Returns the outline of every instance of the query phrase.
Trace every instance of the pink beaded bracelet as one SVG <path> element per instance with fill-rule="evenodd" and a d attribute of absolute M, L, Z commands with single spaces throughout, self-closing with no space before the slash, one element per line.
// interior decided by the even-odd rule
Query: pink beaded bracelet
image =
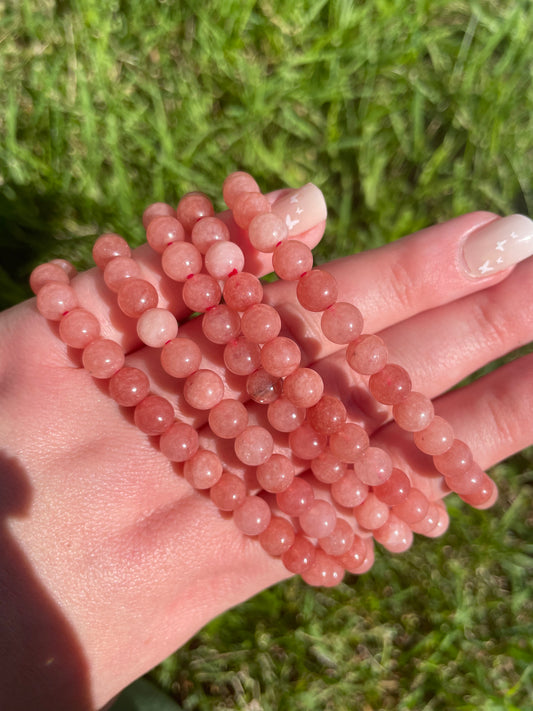
<path fill-rule="evenodd" d="M 222 350 L 220 367 L 244 382 L 237 398 L 228 393 L 221 375 L 202 363 L 202 352 L 195 340 L 178 334 L 179 323 L 170 310 L 159 308 L 156 288 L 143 277 L 126 241 L 114 233 L 100 236 L 93 247 L 93 257 L 124 315 L 137 321 L 137 336 L 148 347 L 159 349 L 162 371 L 177 379 L 177 388 L 189 406 L 202 413 L 214 437 L 234 442 L 234 452 L 244 468 L 254 468 L 257 487 L 249 492 L 242 477 L 228 470 L 215 452 L 200 447 L 197 429 L 177 418 L 171 401 L 151 392 L 150 380 L 142 370 L 125 365 L 125 353 L 117 343 L 101 337 L 99 320 L 80 306 L 70 282 L 76 270 L 63 259 L 37 267 L 29 278 L 41 315 L 59 323 L 59 336 L 67 345 L 82 350 L 83 367 L 95 378 L 109 381 L 109 394 L 120 406 L 134 408 L 134 422 L 145 435 L 159 436 L 159 449 L 170 461 L 182 463 L 184 476 L 195 489 L 208 490 L 213 503 L 222 511 L 233 512 L 234 523 L 243 534 L 255 537 L 266 552 L 281 559 L 290 572 L 300 574 L 308 584 L 331 586 L 341 581 L 345 570 L 359 575 L 371 568 L 374 558 L 374 540 L 393 553 L 410 548 L 414 532 L 431 537 L 443 534 L 449 522 L 443 501 L 429 501 L 383 449 L 371 445 L 365 429 L 349 420 L 344 403 L 324 392 L 324 382 L 315 369 L 302 366 L 299 344 L 281 334 L 282 318 L 275 308 L 263 302 L 263 285 L 255 275 L 244 271 L 244 254 L 231 240 L 227 223 L 215 216 L 213 205 L 205 194 L 194 192 L 184 196 L 176 208 L 159 202 L 147 207 L 142 217 L 149 245 L 161 256 L 161 270 L 180 287 L 183 301 L 190 311 L 200 313 L 203 335 Z M 402 366 L 389 362 L 387 347 L 379 336 L 363 333 L 363 317 L 355 305 L 338 300 L 337 280 L 325 270 L 313 268 L 312 252 L 304 243 L 288 237 L 293 218 L 272 213 L 269 203 L 250 174 L 237 171 L 224 180 L 223 197 L 235 220 L 258 252 L 270 253 L 277 278 L 296 282 L 296 299 L 305 310 L 320 314 L 324 338 L 345 349 L 347 365 L 368 380 L 368 391 L 378 403 L 389 405 L 398 427 L 412 434 L 417 449 L 430 456 L 448 488 L 474 507 L 487 508 L 498 494 L 494 483 L 474 462 L 470 447 L 455 438 L 451 424 L 434 413 L 430 399 L 412 390 L 410 377 Z M 264 407 L 266 425 L 250 424 L 248 401 Z M 275 450 L 273 432 L 278 442 L 285 438 L 287 454 Z M 318 497 L 316 488 L 329 488 L 329 499 Z M 290 198 L 303 214 L 298 190 Z"/>

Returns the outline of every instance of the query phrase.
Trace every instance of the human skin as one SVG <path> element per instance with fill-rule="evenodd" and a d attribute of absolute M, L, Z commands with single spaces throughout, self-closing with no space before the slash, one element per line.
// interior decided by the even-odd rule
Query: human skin
<path fill-rule="evenodd" d="M 130 411 L 120 407 L 107 395 L 105 382 L 94 381 L 80 365 L 79 353 L 65 347 L 57 336 L 57 328 L 38 315 L 34 298 L 0 314 L 0 501 L 2 506 L 0 584 L 0 707 L 14 711 L 32 709 L 63 711 L 103 708 L 124 686 L 157 664 L 218 614 L 288 576 L 280 561 L 267 555 L 256 541 L 243 536 L 205 493 L 194 491 L 148 436 L 134 426 Z M 530 423 L 533 415 L 533 354 L 521 358 L 463 388 L 446 393 L 451 387 L 481 366 L 533 339 L 533 300 L 523 296 L 533 282 L 532 258 L 497 275 L 474 279 L 465 272 L 461 254 L 465 238 L 499 217 L 489 213 L 473 213 L 424 230 L 382 248 L 326 264 L 339 282 L 339 299 L 356 303 L 365 317 L 365 332 L 379 333 L 388 345 L 392 360 L 408 368 L 414 388 L 433 398 L 437 413 L 451 420 L 458 438 L 468 442 L 478 463 L 485 469 L 533 442 Z M 433 500 L 447 494 L 440 477 L 430 475 L 426 458 L 415 453 L 383 407 L 370 407 L 360 393 L 358 377 L 345 365 L 341 354 L 321 336 L 316 315 L 305 314 L 295 301 L 293 284 L 276 283 L 265 287 L 266 301 L 279 307 L 286 331 L 299 341 L 305 359 L 322 373 L 328 392 L 343 397 L 350 413 Z M 98 316 L 104 335 L 120 342 L 128 352 L 127 363 L 144 368 L 152 377 L 153 391 L 175 399 L 175 381 L 161 373 L 153 350 L 140 347 L 131 321 L 121 316 L 96 269 L 73 279 L 80 303 Z M 159 290 L 161 306 L 168 303 L 181 318 L 187 315 L 170 282 L 160 276 L 157 256 L 143 246 L 134 255 Z M 203 443 L 210 446 L 205 414 L 194 414 L 179 402 L 176 410 L 199 429 Z M 247 266 L 259 275 L 270 271 L 269 258 L 247 248 Z M 323 233 L 322 222 L 298 237 L 314 247 Z M 218 348 L 204 342 L 204 358 L 216 361 Z M 245 237 L 226 214 L 235 239 L 245 245 Z M 200 337 L 197 322 L 181 329 Z M 231 378 L 226 384 L 229 390 L 238 386 Z M 228 467 L 236 463 L 227 450 Z"/>

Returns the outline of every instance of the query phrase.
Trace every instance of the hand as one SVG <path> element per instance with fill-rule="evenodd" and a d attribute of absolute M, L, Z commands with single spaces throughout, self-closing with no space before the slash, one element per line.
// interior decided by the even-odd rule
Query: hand
<path fill-rule="evenodd" d="M 129 411 L 120 408 L 107 396 L 105 384 L 93 380 L 79 365 L 79 355 L 64 348 L 52 326 L 37 313 L 33 299 L 2 314 L 0 322 L 0 387 L 2 394 L 0 426 L 3 507 L 1 584 L 2 596 L 0 697 L 7 709 L 98 709 L 129 683 L 173 651 L 216 615 L 288 575 L 279 560 L 267 556 L 257 542 L 243 536 L 203 493 L 193 491 L 150 439 L 134 426 Z M 356 302 L 365 317 L 365 332 L 378 332 L 388 344 L 392 359 L 408 368 L 415 388 L 434 398 L 437 411 L 451 421 L 458 437 L 469 443 L 480 466 L 487 467 L 530 444 L 533 382 L 533 356 L 529 355 L 460 390 L 441 395 L 480 366 L 531 340 L 533 328 L 533 303 L 524 297 L 525 286 L 533 281 L 533 259 L 491 277 L 473 278 L 464 271 L 461 255 L 465 237 L 497 219 L 493 214 L 475 213 L 438 225 L 383 248 L 330 263 L 327 267 L 338 279 L 341 299 Z M 392 452 L 397 465 L 403 467 L 433 499 L 445 495 L 440 478 L 428 474 L 425 458 L 413 455 L 386 408 L 369 408 L 360 394 L 357 377 L 319 333 L 316 318 L 297 307 L 292 284 L 278 283 L 266 287 L 267 300 L 281 310 L 286 327 L 299 342 L 306 361 L 316 363 L 331 393 L 342 395 L 351 415 Z M 150 373 L 156 392 L 175 398 L 176 382 L 159 373 L 153 351 L 140 347 L 130 321 L 120 316 L 97 270 L 90 270 L 73 280 L 81 303 L 99 317 L 105 335 L 122 343 L 129 354 L 126 361 Z M 162 304 L 168 302 L 180 318 L 186 315 L 169 282 L 159 277 L 158 257 L 143 246 L 134 255 L 158 287 Z M 261 275 L 269 270 L 268 259 L 248 251 L 248 268 Z M 313 246 L 321 236 L 325 224 L 321 221 L 300 237 Z M 201 416 L 184 412 L 208 440 Z M 200 337 L 195 322 L 186 327 Z M 233 224 L 234 239 L 244 240 Z M 211 357 L 206 342 L 204 356 Z"/>

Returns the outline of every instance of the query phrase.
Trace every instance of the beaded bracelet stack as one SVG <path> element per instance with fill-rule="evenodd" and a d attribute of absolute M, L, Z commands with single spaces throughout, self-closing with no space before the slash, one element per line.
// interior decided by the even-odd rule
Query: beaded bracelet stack
<path fill-rule="evenodd" d="M 59 336 L 66 345 L 82 350 L 83 367 L 95 378 L 108 381 L 110 396 L 122 407 L 134 408 L 134 422 L 144 434 L 159 437 L 159 449 L 170 461 L 180 463 L 185 479 L 197 490 L 209 490 L 210 499 L 221 511 L 232 512 L 235 525 L 245 535 L 255 537 L 268 554 L 280 557 L 289 572 L 300 574 L 308 584 L 330 586 L 339 583 L 345 571 L 358 574 L 368 571 L 374 561 L 374 540 L 391 552 L 402 552 L 412 545 L 413 532 L 433 537 L 443 534 L 449 523 L 443 500 L 430 501 L 392 461 L 387 451 L 370 444 L 366 429 L 349 420 L 343 401 L 324 392 L 324 382 L 315 368 L 302 366 L 301 350 L 295 341 L 281 334 L 282 318 L 275 308 L 264 302 L 261 280 L 244 270 L 244 252 L 231 240 L 227 222 L 215 216 L 213 205 L 204 193 L 192 192 L 183 197 L 176 208 L 159 202 L 147 207 L 142 218 L 149 245 L 161 256 L 162 272 L 174 281 L 189 312 L 200 314 L 203 335 L 221 351 L 221 367 L 242 385 L 238 397 L 230 395 L 220 374 L 202 364 L 202 350 L 194 339 L 178 334 L 178 319 L 167 309 L 158 307 L 158 290 L 143 277 L 126 241 L 115 233 L 100 236 L 93 247 L 93 257 L 124 315 L 137 321 L 137 336 L 146 347 L 159 350 L 162 370 L 177 380 L 177 392 L 191 408 L 203 414 L 215 439 L 231 440 L 241 468 L 232 470 L 215 452 L 200 446 L 197 429 L 176 416 L 173 402 L 152 392 L 148 376 L 138 368 L 125 365 L 125 352 L 118 343 L 102 337 L 99 320 L 80 305 L 70 281 L 76 270 L 63 259 L 38 266 L 29 278 L 41 315 L 59 323 Z M 398 427 L 412 434 L 415 446 L 431 458 L 447 487 L 473 506 L 486 509 L 498 495 L 493 481 L 475 464 L 469 446 L 455 438 L 451 424 L 434 413 L 431 399 L 413 390 L 407 370 L 390 361 L 386 345 L 379 336 L 363 333 L 363 317 L 355 305 L 338 300 L 337 280 L 326 270 L 314 268 L 311 249 L 290 234 L 294 216 L 276 214 L 251 175 L 239 171 L 226 177 L 222 195 L 235 221 L 258 252 L 270 253 L 277 278 L 296 282 L 296 298 L 303 309 L 320 315 L 323 337 L 345 350 L 347 365 L 367 380 L 369 392 L 379 404 L 389 405 Z M 265 408 L 264 425 L 249 423 L 249 404 Z M 253 468 L 255 487 L 249 491 L 241 471 Z M 289 201 L 303 214 L 299 192 L 294 190 Z M 320 498 L 315 489 L 329 486 L 330 497 Z"/>

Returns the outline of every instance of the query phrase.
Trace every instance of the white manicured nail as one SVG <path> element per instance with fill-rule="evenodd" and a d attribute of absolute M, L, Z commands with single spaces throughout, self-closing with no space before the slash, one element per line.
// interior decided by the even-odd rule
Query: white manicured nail
<path fill-rule="evenodd" d="M 289 236 L 294 236 L 302 233 L 322 222 L 327 218 L 327 209 L 325 200 L 323 195 L 319 188 L 311 183 L 309 183 L 304 186 L 296 190 L 292 190 L 272 205 L 272 211 L 284 220 L 289 232 Z"/>
<path fill-rule="evenodd" d="M 470 234 L 463 245 L 463 256 L 466 269 L 469 275 L 476 277 L 489 276 L 504 270 L 524 260 L 533 255 L 533 221 L 526 216 L 515 214 L 494 221 Z"/>

